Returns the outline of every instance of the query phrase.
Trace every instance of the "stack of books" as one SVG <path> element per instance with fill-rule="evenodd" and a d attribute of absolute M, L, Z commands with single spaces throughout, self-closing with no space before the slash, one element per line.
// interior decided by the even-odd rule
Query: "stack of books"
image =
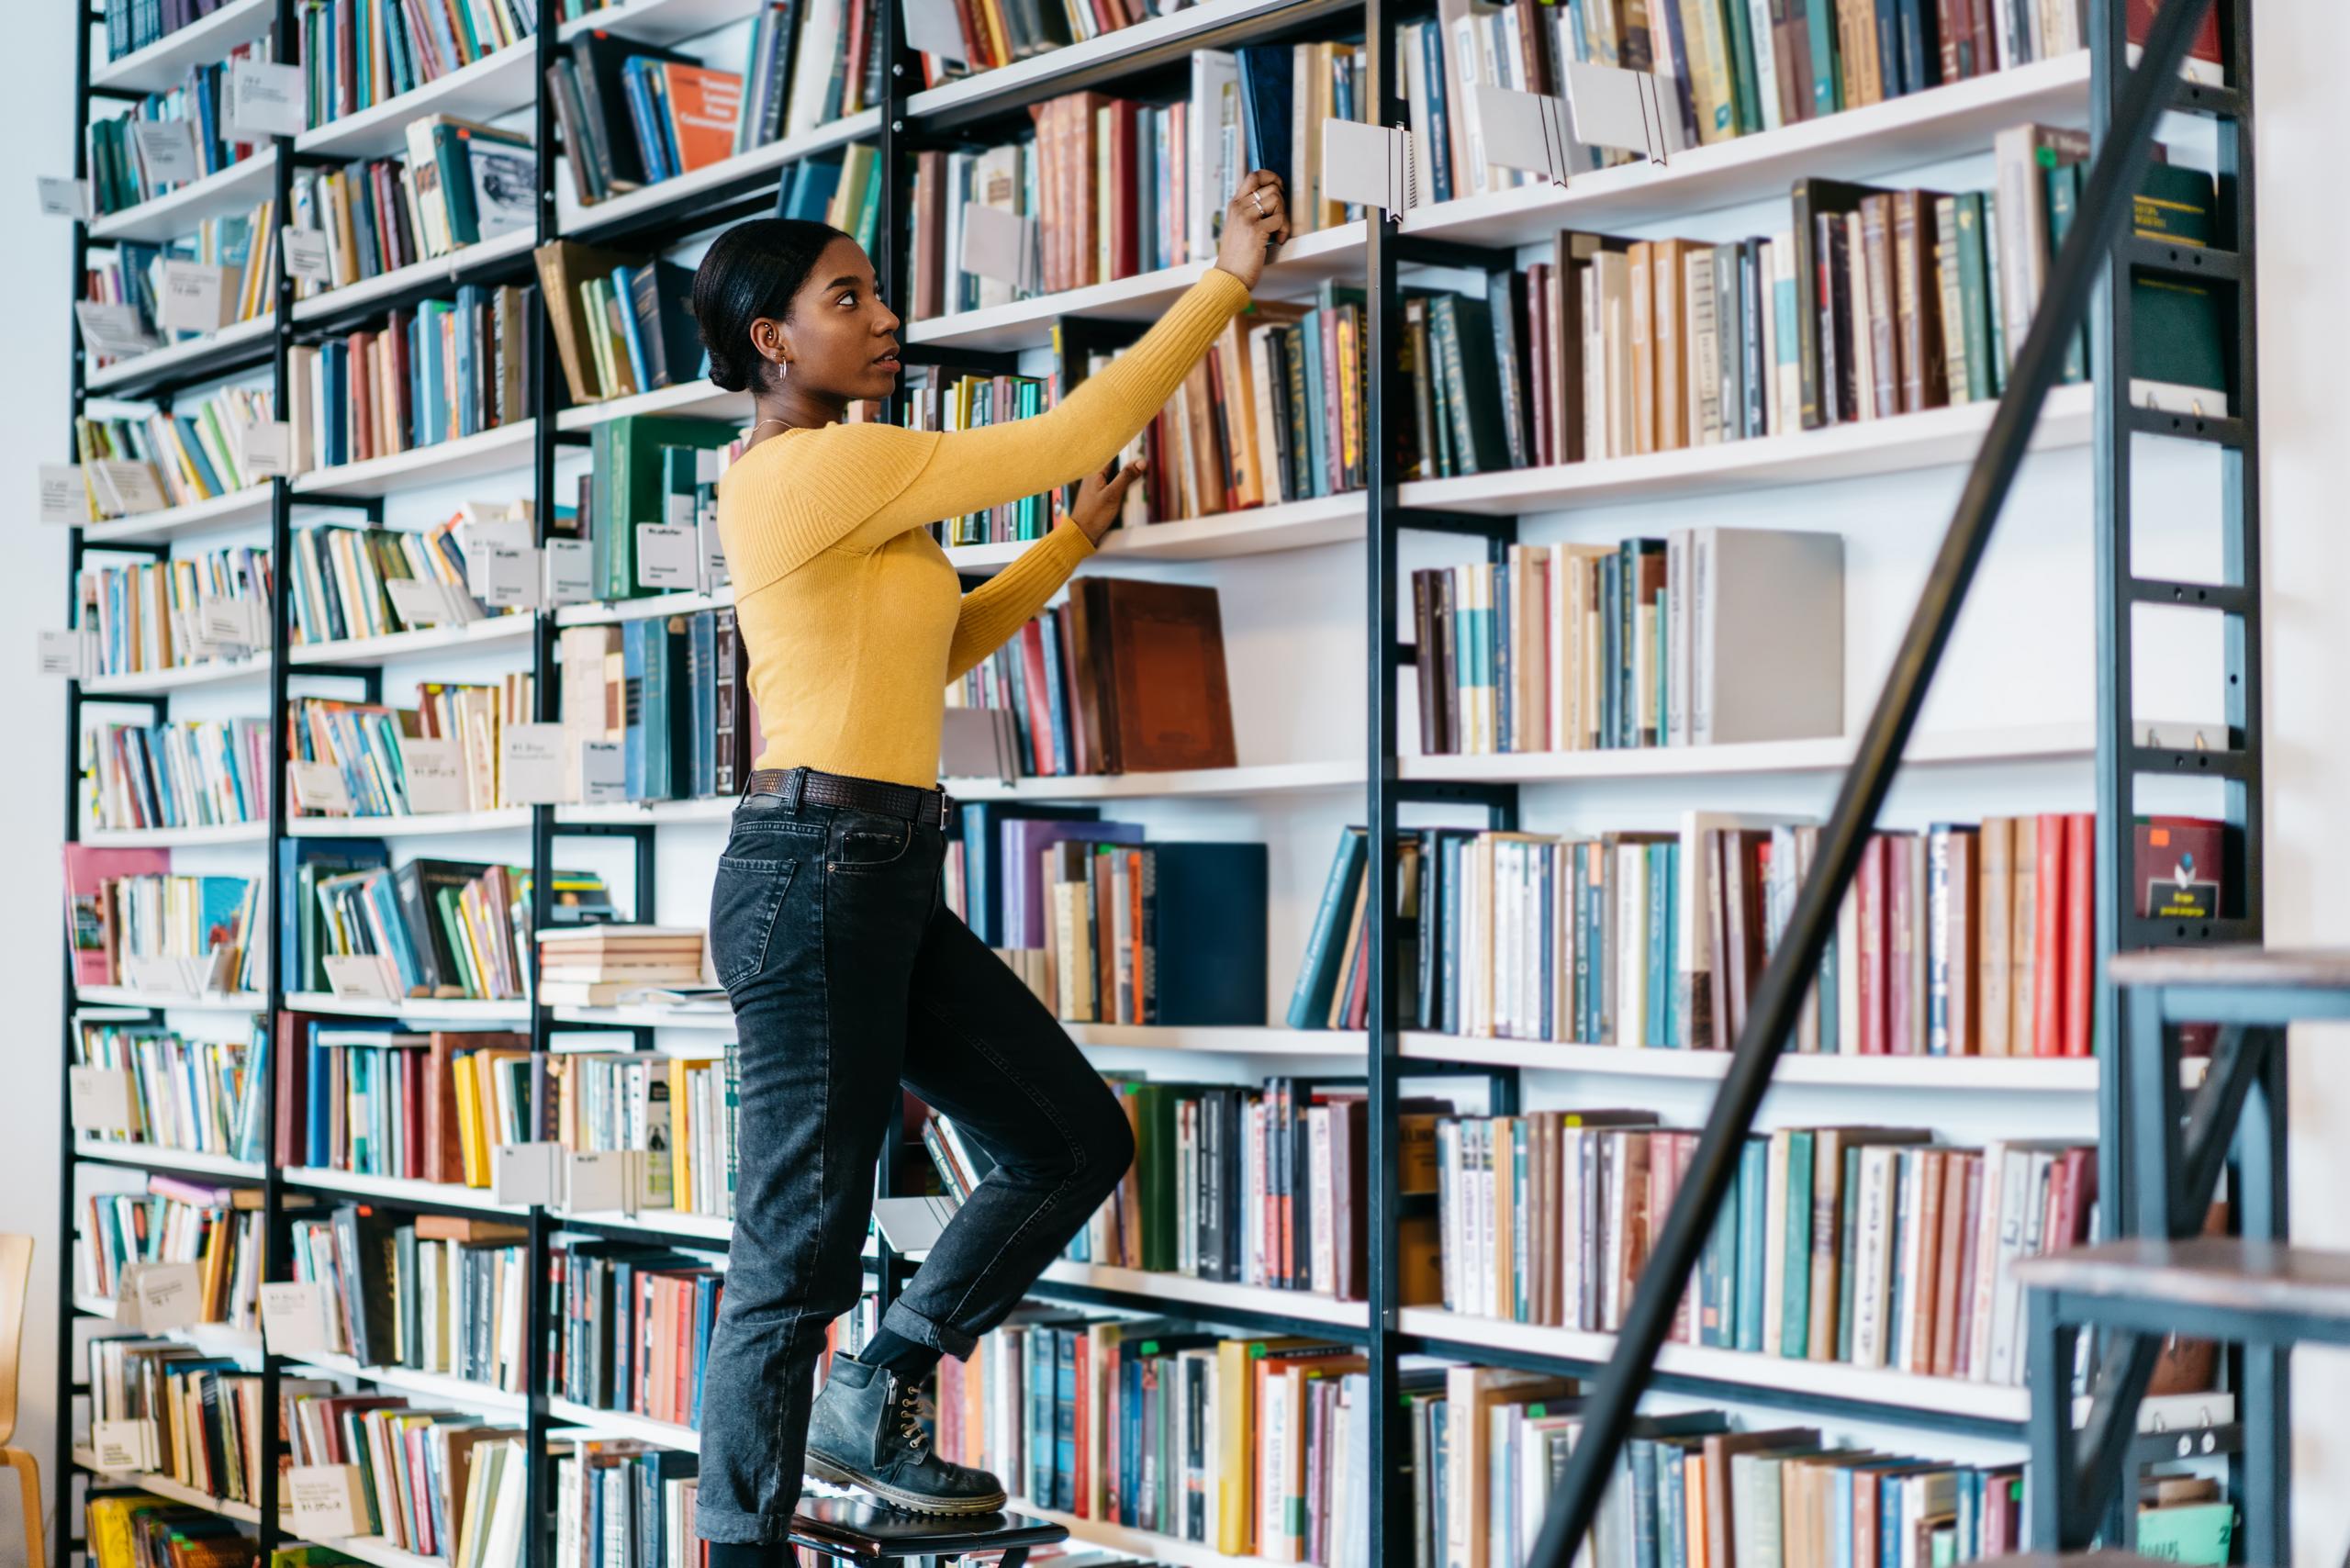
<path fill-rule="evenodd" d="M 488 811 L 506 805 L 499 763 L 503 727 L 533 720 L 532 676 L 515 671 L 494 686 L 420 682 L 415 710 L 307 698 L 298 700 L 288 732 L 292 750 L 293 805 L 302 816 L 349 817 L 404 816 Z"/>
<path fill-rule="evenodd" d="M 296 285 L 302 297 L 342 286 L 532 225 L 536 155 L 527 136 L 443 115 L 431 115 L 408 125 L 406 155 L 362 161 L 336 168 L 303 167 L 295 172 L 291 207 L 292 227 L 324 234 L 330 274 L 323 282 L 305 278 Z"/>
<path fill-rule="evenodd" d="M 76 576 L 74 627 L 95 633 L 94 675 L 130 675 L 239 657 L 266 646 L 272 579 L 268 550 L 251 546 L 224 546 L 198 554 L 112 566 L 84 566 Z M 207 606 L 220 606 L 217 619 L 205 615 Z"/>
<path fill-rule="evenodd" d="M 128 1078 L 128 1125 L 119 1131 L 78 1130 L 83 1138 L 210 1154 L 257 1162 L 263 1159 L 261 1074 L 267 1071 L 265 1036 L 256 1030 L 249 1040 L 194 1040 L 158 1025 L 85 1022 L 79 1024 L 73 1041 L 73 1065 L 119 1071 Z"/>
<path fill-rule="evenodd" d="M 227 386 L 197 399 L 181 399 L 170 415 L 158 410 L 142 420 L 76 418 L 76 450 L 89 488 L 93 518 L 113 518 L 170 506 L 185 506 L 242 490 L 261 481 L 246 470 L 242 449 L 246 429 L 269 419 L 270 395 L 265 388 Z M 150 484 L 99 465 L 124 463 L 143 467 Z"/>
<path fill-rule="evenodd" d="M 251 1328 L 257 1321 L 261 1260 L 260 1192 L 259 1188 L 212 1188 L 158 1173 L 149 1175 L 145 1193 L 95 1193 L 81 1199 L 75 1250 L 77 1294 L 109 1300 L 118 1297 L 124 1271 L 134 1264 L 188 1263 L 197 1265 L 197 1320 Z"/>
<path fill-rule="evenodd" d="M 297 345 L 290 351 L 288 406 L 298 469 L 329 467 L 386 456 L 513 424 L 528 417 L 531 287 L 464 285 L 453 298 L 390 310 L 381 330 L 357 330 L 319 345 Z"/>
<path fill-rule="evenodd" d="M 548 1005 L 608 1006 L 635 992 L 677 987 L 699 989 L 708 984 L 704 934 L 699 928 L 601 924 L 541 932 L 537 935 L 540 983 L 539 999 Z"/>
<path fill-rule="evenodd" d="M 129 985 L 175 992 L 258 990 L 267 944 L 254 941 L 258 882 L 240 877 L 171 874 L 169 851 L 99 848 L 71 842 L 63 846 L 68 941 L 77 986 Z"/>
<path fill-rule="evenodd" d="M 309 124 L 316 127 L 376 106 L 530 39 L 537 24 L 537 7 L 528 0 L 471 0 L 466 8 L 426 20 L 430 13 L 397 0 L 339 0 L 334 4 L 308 6 L 300 16 L 300 55 L 306 76 Z"/>
<path fill-rule="evenodd" d="M 420 531 L 320 524 L 292 532 L 288 620 L 293 643 L 301 645 L 385 635 L 431 625 L 470 622 L 492 612 L 470 589 L 461 528 L 468 519 L 463 514 Z"/>
<path fill-rule="evenodd" d="M 324 1219 L 299 1221 L 292 1230 L 293 1279 L 322 1285 L 327 1348 L 367 1366 L 444 1373 L 509 1393 L 522 1393 L 525 1358 L 537 1352 L 526 1345 L 522 1329 L 530 1290 L 525 1228 L 468 1215 L 419 1214 L 400 1222 L 390 1211 L 365 1204 L 342 1204 Z"/>
<path fill-rule="evenodd" d="M 591 588 L 599 599 L 618 600 L 666 590 L 660 584 L 644 582 L 638 552 L 638 528 L 647 525 L 699 526 L 707 497 L 714 530 L 714 488 L 724 464 L 719 457 L 738 441 L 742 428 L 730 422 L 668 415 L 631 415 L 598 423 L 591 435 L 592 476 L 584 488 L 586 505 L 575 524 L 589 539 Z M 672 320 L 666 332 L 690 331 Z M 691 591 L 699 578 L 688 577 L 680 586 Z"/>
<path fill-rule="evenodd" d="M 559 635 L 562 653 L 560 714 L 566 740 L 566 765 L 576 769 L 584 743 L 614 743 L 621 748 L 624 799 L 641 801 L 725 797 L 738 792 L 756 754 L 756 729 L 750 705 L 746 659 L 732 608 L 566 629 Z"/>
<path fill-rule="evenodd" d="M 524 1491 L 522 1429 L 448 1409 L 413 1408 L 404 1397 L 347 1394 L 323 1380 L 304 1380 L 284 1398 L 288 1445 L 295 1466 L 352 1465 L 357 1534 L 375 1538 L 386 1547 L 466 1568 L 476 1563 L 511 1561 L 487 1554 L 499 1550 L 520 1551 Z"/>
<path fill-rule="evenodd" d="M 201 827 L 260 822 L 267 816 L 268 725 L 256 718 L 153 723 L 90 722 L 82 731 L 80 766 L 85 826 L 104 830 Z"/>
<path fill-rule="evenodd" d="M 513 1063 L 527 1059 L 528 1036 L 505 1032 L 411 1031 L 288 1013 L 281 1025 L 286 1065 L 280 1072 L 284 1162 L 311 1169 L 453 1184 L 487 1185 L 493 1149 L 506 1128 L 526 1117 L 528 1100 L 514 1103 Z"/>
<path fill-rule="evenodd" d="M 1607 544 L 1508 545 L 1503 560 L 1415 570 L 1412 580 L 1422 752 L 1493 753 L 1699 745 L 1836 736 L 1843 734 L 1843 539 L 1837 533 L 1705 527 Z M 1806 628 L 1799 640 L 1783 634 L 1790 624 Z"/>
<path fill-rule="evenodd" d="M 222 60 L 192 65 L 177 86 L 141 98 L 123 115 L 91 118 L 85 131 L 93 210 L 101 215 L 123 210 L 174 189 L 182 183 L 151 177 L 135 127 L 141 122 L 185 121 L 193 142 L 200 178 L 253 156 L 261 143 L 229 139 L 223 108 L 229 77 L 239 62 L 273 60 L 271 32 L 225 50 Z"/>

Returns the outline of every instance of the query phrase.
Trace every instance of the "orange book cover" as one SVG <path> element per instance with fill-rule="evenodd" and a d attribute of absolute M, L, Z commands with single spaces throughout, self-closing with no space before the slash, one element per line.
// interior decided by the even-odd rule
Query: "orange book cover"
<path fill-rule="evenodd" d="M 667 63 L 663 66 L 664 100 L 682 172 L 690 172 L 732 156 L 742 96 L 742 77 L 736 73 L 681 63 Z"/>

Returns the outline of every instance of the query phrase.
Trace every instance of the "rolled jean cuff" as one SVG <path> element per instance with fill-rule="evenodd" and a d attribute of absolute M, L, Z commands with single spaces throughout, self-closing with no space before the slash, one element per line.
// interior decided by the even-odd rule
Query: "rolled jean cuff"
<path fill-rule="evenodd" d="M 901 1296 L 885 1311 L 881 1326 L 905 1338 L 924 1344 L 960 1360 L 967 1360 L 976 1346 L 976 1337 L 946 1325 L 937 1324 L 907 1305 Z"/>
<path fill-rule="evenodd" d="M 723 1544 L 786 1545 L 789 1541 L 791 1515 L 749 1513 L 714 1505 L 698 1506 L 695 1512 L 695 1532 L 704 1540 Z"/>

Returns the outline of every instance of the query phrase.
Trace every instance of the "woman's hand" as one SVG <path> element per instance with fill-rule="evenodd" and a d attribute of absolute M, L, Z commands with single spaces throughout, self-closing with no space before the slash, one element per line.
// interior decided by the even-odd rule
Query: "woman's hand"
<path fill-rule="evenodd" d="M 1134 480 L 1145 471 L 1146 464 L 1138 458 L 1121 468 L 1114 464 L 1081 481 L 1069 512 L 1071 521 L 1085 532 L 1091 543 L 1097 545 L 1121 515 L 1127 491 Z"/>
<path fill-rule="evenodd" d="M 1290 236 L 1284 192 L 1280 177 L 1260 168 L 1245 175 L 1225 215 L 1219 242 L 1216 265 L 1253 290 L 1261 275 L 1269 246 L 1285 241 Z"/>

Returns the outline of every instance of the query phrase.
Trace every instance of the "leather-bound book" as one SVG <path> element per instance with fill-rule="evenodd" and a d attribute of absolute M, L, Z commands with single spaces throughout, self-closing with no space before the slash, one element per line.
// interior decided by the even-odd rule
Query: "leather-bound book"
<path fill-rule="evenodd" d="M 1236 760 L 1218 597 L 1213 588 L 1104 577 L 1082 577 L 1072 588 L 1075 686 L 1089 734 L 1098 732 L 1102 743 L 1095 757 L 1105 773 L 1232 767 Z"/>

